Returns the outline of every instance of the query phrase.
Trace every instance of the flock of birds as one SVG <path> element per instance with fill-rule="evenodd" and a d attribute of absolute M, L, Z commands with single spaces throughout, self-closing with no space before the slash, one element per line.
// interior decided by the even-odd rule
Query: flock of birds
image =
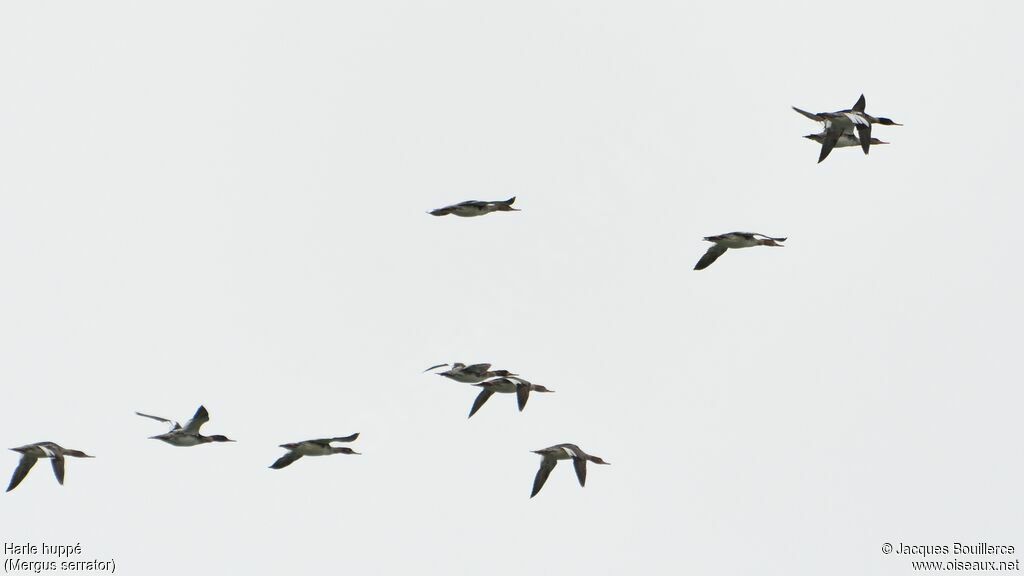
<path fill-rule="evenodd" d="M 525 408 L 531 392 L 550 393 L 555 392 L 541 385 L 534 384 L 506 370 L 490 370 L 491 365 L 486 363 L 468 365 L 458 362 L 450 364 L 441 364 L 426 368 L 425 373 L 439 368 L 450 367 L 437 375 L 462 383 L 466 383 L 481 388 L 469 412 L 469 419 L 496 393 L 516 394 L 519 412 Z M 540 491 L 558 460 L 572 459 L 580 485 L 585 487 L 586 475 L 586 465 L 588 461 L 605 465 L 610 464 L 598 457 L 587 454 L 575 444 L 565 443 L 533 451 L 542 456 L 541 466 L 536 475 L 530 498 L 533 498 Z"/>
<path fill-rule="evenodd" d="M 821 144 L 818 162 L 822 162 L 834 148 L 860 146 L 867 155 L 871 145 L 888 144 L 871 136 L 873 124 L 902 126 L 886 117 L 876 117 L 866 114 L 866 99 L 862 94 L 852 108 L 835 112 L 812 113 L 793 107 L 795 111 L 810 119 L 823 124 L 823 132 L 804 136 Z M 441 368 L 449 368 L 437 374 L 457 382 L 470 384 L 481 389 L 468 413 L 471 418 L 496 393 L 515 394 L 519 411 L 524 409 L 531 393 L 551 393 L 555 391 L 532 383 L 506 370 L 490 370 L 491 364 L 446 363 L 430 367 L 425 372 Z M 10 449 L 22 455 L 8 486 L 8 493 L 19 485 L 39 459 L 50 459 L 58 484 L 64 483 L 66 457 L 94 458 L 82 451 L 64 448 L 53 442 L 45 441 Z M 575 444 L 564 443 L 533 451 L 542 457 L 533 485 L 531 498 L 537 495 L 559 460 L 572 460 L 579 485 L 585 486 L 588 462 L 609 465 L 602 458 L 588 454 Z M 209 419 L 209 412 L 201 405 L 185 425 L 166 418 L 135 412 L 140 416 L 171 425 L 171 429 L 166 433 L 150 437 L 174 446 L 187 447 L 210 443 L 234 442 L 223 435 L 204 436 L 199 430 Z M 758 246 L 781 246 L 787 239 L 746 232 L 732 232 L 703 238 L 712 244 L 695 266 L 694 270 L 704 270 L 728 250 Z M 270 465 L 272 469 L 282 469 L 304 456 L 323 456 L 337 454 L 360 454 L 352 449 L 332 444 L 356 441 L 359 432 L 347 436 L 307 440 L 279 445 L 288 452 Z M 462 217 L 474 217 L 502 211 L 519 211 L 511 206 L 517 198 L 513 197 L 503 201 L 467 201 L 429 211 L 434 216 L 456 215 Z"/>

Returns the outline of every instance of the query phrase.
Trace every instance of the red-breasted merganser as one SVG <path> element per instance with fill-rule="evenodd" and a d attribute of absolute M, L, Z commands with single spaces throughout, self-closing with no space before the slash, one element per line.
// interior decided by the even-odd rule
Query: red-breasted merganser
<path fill-rule="evenodd" d="M 858 137 L 851 132 L 844 132 L 840 137 L 834 146 L 839 148 L 844 147 L 849 147 L 860 146 L 861 144 Z M 815 141 L 822 144 L 827 133 L 823 132 L 822 133 L 806 135 L 805 138 Z M 871 145 L 878 145 L 889 144 L 888 142 L 882 141 L 876 138 L 872 137 L 870 141 Z"/>
<path fill-rule="evenodd" d="M 794 110 L 808 118 L 819 122 L 823 122 L 825 130 L 818 162 L 823 161 L 846 133 L 852 134 L 855 128 L 864 154 L 868 154 L 872 142 L 871 135 L 872 124 L 890 125 L 901 125 L 888 118 L 870 116 L 865 111 L 866 101 L 863 93 L 853 107 L 853 108 L 836 112 L 828 112 L 812 113 L 793 107 Z"/>
<path fill-rule="evenodd" d="M 502 377 L 472 385 L 482 388 L 475 400 L 468 417 L 472 417 L 494 393 L 516 393 L 519 412 L 526 407 L 530 392 L 551 393 L 555 392 L 541 385 L 533 384 L 525 380 L 515 377 L 510 378 Z"/>
<path fill-rule="evenodd" d="M 448 206 L 430 211 L 429 213 L 435 216 L 444 216 L 450 214 L 462 217 L 472 217 L 479 216 L 498 211 L 520 211 L 512 206 L 516 198 L 514 197 L 503 201 L 481 201 L 471 200 Z"/>
<path fill-rule="evenodd" d="M 532 451 L 542 456 L 542 460 L 534 481 L 531 498 L 535 496 L 542 488 L 551 472 L 556 465 L 558 460 L 572 459 L 578 480 L 581 487 L 585 486 L 587 471 L 586 467 L 588 461 L 598 464 L 605 465 L 611 465 L 599 457 L 587 454 L 575 444 L 564 443 L 555 445 L 544 449 Z"/>
<path fill-rule="evenodd" d="M 491 364 L 485 363 L 470 365 L 468 366 L 462 363 L 452 363 L 450 369 L 437 374 L 459 382 L 474 384 L 493 377 L 505 377 L 516 375 L 506 370 L 501 370 L 489 371 Z M 430 367 L 423 372 L 427 372 L 441 367 L 450 366 L 447 364 L 441 364 Z"/>
<path fill-rule="evenodd" d="M 775 238 L 756 233 L 742 232 L 732 232 L 716 236 L 707 237 L 703 239 L 713 243 L 696 265 L 694 270 L 703 270 L 709 266 L 730 248 L 743 248 L 755 246 L 771 246 L 784 247 L 778 242 L 784 242 L 787 238 Z"/>
<path fill-rule="evenodd" d="M 235 442 L 222 435 L 204 436 L 198 431 L 209 419 L 208 411 L 201 405 L 193 416 L 183 428 L 178 422 L 164 418 L 136 412 L 137 415 L 173 425 L 171 430 L 163 434 L 151 437 L 149 439 L 157 439 L 172 445 L 182 447 L 189 447 L 212 442 Z"/>
<path fill-rule="evenodd" d="M 68 456 L 80 458 L 94 458 L 81 451 L 64 448 L 53 442 L 45 441 L 10 449 L 22 454 L 19 464 L 15 470 L 6 492 L 10 491 L 17 487 L 40 458 L 49 458 L 56 478 L 59 484 L 63 485 L 65 474 L 64 458 Z"/>
<path fill-rule="evenodd" d="M 295 443 L 283 444 L 279 446 L 288 450 L 289 452 L 274 462 L 269 468 L 280 469 L 289 465 L 304 456 L 322 456 L 334 454 L 360 454 L 352 449 L 345 447 L 332 447 L 331 442 L 351 442 L 358 438 L 359 432 L 349 436 L 308 440 Z"/>

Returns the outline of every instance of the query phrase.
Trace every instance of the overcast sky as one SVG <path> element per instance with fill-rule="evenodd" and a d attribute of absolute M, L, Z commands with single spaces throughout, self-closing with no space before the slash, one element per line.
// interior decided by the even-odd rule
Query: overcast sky
<path fill-rule="evenodd" d="M 83 558 L 114 558 L 123 574 L 722 574 L 911 574 L 909 558 L 880 553 L 881 544 L 1024 543 L 1021 434 L 1021 144 L 1015 120 L 1024 97 L 1020 4 L 1016 2 L 512 2 L 189 1 L 179 2 L 4 2 L 0 16 L 0 446 L 49 440 L 96 455 L 96 460 L 69 459 L 63 488 L 42 461 L 16 490 L 0 497 L 0 540 L 83 545 Z M 887 146 L 837 149 L 819 166 L 819 145 L 802 138 L 820 127 L 789 109 L 848 109 L 863 92 L 868 112 L 906 125 L 874 129 Z M 521 414 L 509 395 L 497 395 L 467 422 L 476 388 L 420 372 L 429 365 L 452 361 L 493 363 L 558 392 L 534 396 Z M 570 441 L 613 464 L 591 467 L 585 490 L 561 463 L 537 498 L 528 498 L 540 458 L 528 451 Z M 204 430 L 239 442 L 180 449 L 146 438 L 166 430 L 134 410 L 185 420 L 203 403 L 212 415 Z M 268 470 L 284 442 L 356 433 L 359 455 L 302 459 L 284 470 Z M 730 251 L 706 271 L 692 271 L 710 236 L 737 229 L 789 237 L 786 247 Z M 464 200 L 512 197 L 521 211 L 470 219 L 429 216 L 427 210 Z M 19 455 L 4 451 L 0 472 L 5 483 Z"/>

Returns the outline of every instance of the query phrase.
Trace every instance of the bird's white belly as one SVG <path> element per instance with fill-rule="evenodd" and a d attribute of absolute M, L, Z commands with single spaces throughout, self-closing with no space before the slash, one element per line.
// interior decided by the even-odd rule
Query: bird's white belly
<path fill-rule="evenodd" d="M 722 241 L 718 243 L 730 249 L 736 249 L 754 246 L 758 244 L 758 241 L 744 238 L 733 238 Z"/>
<path fill-rule="evenodd" d="M 512 383 L 508 382 L 501 382 L 503 383 L 494 386 L 490 386 L 489 389 L 494 392 L 501 393 L 515 393 L 517 390 L 516 386 Z"/>
<path fill-rule="evenodd" d="M 201 443 L 198 438 L 198 437 L 190 435 L 180 435 L 172 437 L 167 442 L 175 446 L 188 447 L 195 446 Z"/>

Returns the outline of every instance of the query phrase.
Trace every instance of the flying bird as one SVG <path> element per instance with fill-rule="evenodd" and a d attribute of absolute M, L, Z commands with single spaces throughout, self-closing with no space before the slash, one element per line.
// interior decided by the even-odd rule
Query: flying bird
<path fill-rule="evenodd" d="M 837 141 L 834 146 L 836 148 L 860 146 L 861 145 L 858 137 L 851 132 L 844 132 Z M 822 132 L 817 134 L 810 134 L 803 137 L 815 141 L 819 143 L 823 143 L 826 136 L 826 132 Z M 871 145 L 879 145 L 890 144 L 873 137 L 869 140 Z"/>
<path fill-rule="evenodd" d="M 822 162 L 843 137 L 845 133 L 852 135 L 855 129 L 864 154 L 868 154 L 872 142 L 871 131 L 873 124 L 890 125 L 901 125 L 888 118 L 871 116 L 865 112 L 866 102 L 863 93 L 851 109 L 834 112 L 826 112 L 812 113 L 793 107 L 794 110 L 812 120 L 824 123 L 824 130 L 821 142 L 822 146 L 818 162 Z"/>
<path fill-rule="evenodd" d="M 59 484 L 63 485 L 65 473 L 65 463 L 64 458 L 67 456 L 81 458 L 94 458 L 81 451 L 63 448 L 56 443 L 45 441 L 10 449 L 22 454 L 20 461 L 12 476 L 10 483 L 6 491 L 9 492 L 19 485 L 40 458 L 49 458 L 56 478 Z"/>
<path fill-rule="evenodd" d="M 506 370 L 501 370 L 489 371 L 491 364 L 486 363 L 469 365 L 469 366 L 462 363 L 452 363 L 450 369 L 437 374 L 459 382 L 474 384 L 493 377 L 506 377 L 515 375 Z M 439 364 L 426 369 L 424 372 L 447 366 L 449 364 Z"/>
<path fill-rule="evenodd" d="M 572 459 L 576 474 L 581 487 L 585 486 L 587 471 L 587 461 L 603 465 L 611 465 L 599 457 L 587 454 L 575 444 L 564 443 L 555 445 L 544 449 L 532 451 L 542 456 L 542 460 L 534 481 L 531 498 L 537 495 L 545 483 L 547 479 L 559 460 L 565 460 Z"/>
<path fill-rule="evenodd" d="M 482 388 L 474 402 L 468 417 L 471 418 L 488 400 L 494 393 L 516 393 L 519 412 L 526 407 L 530 392 L 553 393 L 554 391 L 540 385 L 533 384 L 525 380 L 515 377 L 507 378 L 503 377 L 479 383 L 473 385 Z"/>
<path fill-rule="evenodd" d="M 335 447 L 330 444 L 334 442 L 351 442 L 359 438 L 359 432 L 349 436 L 308 440 L 294 443 L 282 444 L 280 447 L 289 451 L 273 463 L 269 468 L 280 469 L 289 465 L 304 456 L 322 456 L 334 454 L 361 454 L 348 447 Z"/>
<path fill-rule="evenodd" d="M 433 210 L 429 212 L 433 216 L 444 216 L 450 214 L 462 217 L 472 217 L 479 216 L 498 211 L 520 211 L 512 206 L 516 198 L 514 197 L 503 201 L 481 201 L 471 200 Z"/>
<path fill-rule="evenodd" d="M 201 405 L 193 416 L 184 427 L 175 421 L 160 417 L 136 412 L 137 415 L 173 425 L 171 430 L 163 434 L 150 437 L 150 439 L 158 439 L 174 446 L 189 447 L 212 442 L 235 442 L 222 435 L 205 436 L 200 433 L 200 428 L 210 419 L 207 409 Z"/>
<path fill-rule="evenodd" d="M 713 243 L 696 265 L 694 270 L 703 270 L 709 266 L 730 248 L 743 248 L 755 246 L 771 246 L 784 247 L 778 242 L 784 242 L 787 238 L 775 238 L 756 233 L 742 232 L 732 232 L 716 236 L 707 237 L 703 239 Z"/>

